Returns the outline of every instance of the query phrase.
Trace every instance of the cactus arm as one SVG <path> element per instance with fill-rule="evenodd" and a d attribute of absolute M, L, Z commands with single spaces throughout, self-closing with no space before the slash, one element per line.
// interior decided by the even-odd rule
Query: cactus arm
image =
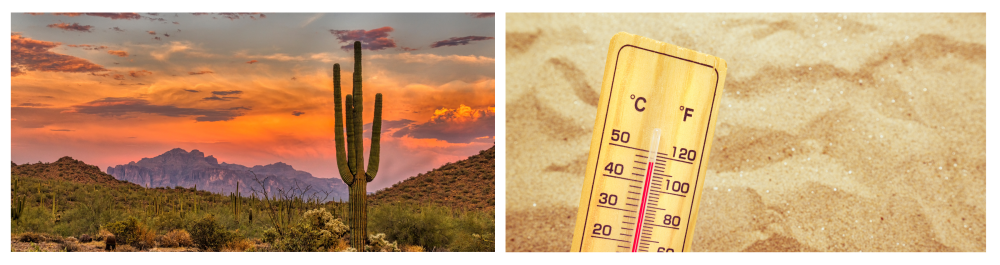
<path fill-rule="evenodd" d="M 354 180 L 354 176 L 357 171 L 356 158 L 356 149 L 358 148 L 355 142 L 355 129 L 353 125 L 354 121 L 353 95 L 347 95 L 345 99 L 345 113 L 347 137 L 347 147 L 348 165 L 351 173 L 344 180 L 349 186 Z"/>
<path fill-rule="evenodd" d="M 333 68 L 334 81 L 335 115 L 335 144 L 337 164 L 341 177 L 352 175 L 349 164 L 347 166 L 347 153 L 345 153 L 343 118 L 341 96 L 340 68 L 340 64 L 335 64 Z"/>
<path fill-rule="evenodd" d="M 369 157 L 369 163 L 366 172 L 366 178 L 367 182 L 371 182 L 376 176 L 379 167 L 380 149 L 381 118 L 382 104 L 382 94 L 377 92 L 376 97 L 372 131 L 371 143 Z"/>
<path fill-rule="evenodd" d="M 359 40 L 354 43 L 355 63 L 353 78 L 353 90 L 355 115 L 354 118 L 354 124 L 356 136 L 355 141 L 356 147 L 355 152 L 357 159 L 355 160 L 357 169 L 359 169 L 353 173 L 364 172 L 363 143 L 363 105 L 362 82 L 362 72 L 361 49 L 361 44 Z"/>

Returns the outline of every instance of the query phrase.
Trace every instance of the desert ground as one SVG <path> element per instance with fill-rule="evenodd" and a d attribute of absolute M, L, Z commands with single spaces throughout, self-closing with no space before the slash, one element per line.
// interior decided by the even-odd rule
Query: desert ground
<path fill-rule="evenodd" d="M 986 243 L 986 109 L 986 14 L 511 14 L 506 15 L 506 251 L 569 251 L 610 37 L 622 30 L 726 59 L 728 68 L 693 245 L 693 251 L 729 252 L 734 251 L 985 251 Z"/>

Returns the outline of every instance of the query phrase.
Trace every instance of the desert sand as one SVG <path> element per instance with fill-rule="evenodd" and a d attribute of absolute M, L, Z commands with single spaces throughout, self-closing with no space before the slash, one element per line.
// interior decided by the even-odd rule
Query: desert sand
<path fill-rule="evenodd" d="M 506 251 L 569 251 L 609 42 L 614 33 L 625 31 L 720 57 L 729 64 L 693 245 L 694 251 L 985 251 L 986 243 L 986 127 L 986 14 L 508 14 L 506 18 Z"/>

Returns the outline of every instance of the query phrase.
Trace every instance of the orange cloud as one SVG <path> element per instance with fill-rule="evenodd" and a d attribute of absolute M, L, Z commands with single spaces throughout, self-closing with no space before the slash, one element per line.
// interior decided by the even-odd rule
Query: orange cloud
<path fill-rule="evenodd" d="M 44 41 L 23 37 L 18 33 L 11 34 L 11 58 L 12 76 L 18 76 L 24 74 L 25 71 L 68 72 L 95 72 L 108 71 L 103 67 L 87 60 L 72 56 L 51 52 L 50 49 L 54 48 L 62 44 L 61 43 Z"/>
<path fill-rule="evenodd" d="M 156 32 L 154 31 L 147 31 L 148 34 L 152 35 L 156 35 Z"/>
<path fill-rule="evenodd" d="M 251 64 L 259 62 L 256 60 L 252 60 L 245 63 L 250 64 Z"/>
<path fill-rule="evenodd" d="M 118 74 L 114 74 L 113 77 L 113 79 L 118 80 L 125 80 L 124 75 Z"/>
<path fill-rule="evenodd" d="M 193 72 L 189 72 L 189 75 L 198 75 L 214 73 L 213 71 L 205 70 L 203 71 Z"/>
<path fill-rule="evenodd" d="M 152 75 L 152 72 L 145 70 L 140 70 L 138 71 L 129 71 L 129 75 L 133 77 L 141 77 L 149 75 Z"/>
<path fill-rule="evenodd" d="M 452 143 L 470 143 L 477 139 L 489 136 L 494 136 L 495 130 L 495 108 L 491 107 L 487 107 L 487 109 L 473 109 L 463 104 L 455 109 L 444 108 L 435 110 L 431 120 L 425 123 L 419 124 L 410 124 L 394 133 L 392 137 L 398 137 L 409 136 L 413 138 L 424 139 L 436 139 Z"/>
<path fill-rule="evenodd" d="M 128 55 L 129 54 L 125 51 L 113 50 L 109 50 L 108 53 L 109 54 L 115 55 L 121 57 L 127 57 Z"/>
<path fill-rule="evenodd" d="M 53 15 L 62 16 L 75 17 L 83 15 L 83 13 L 53 13 Z"/>
<path fill-rule="evenodd" d="M 91 28 L 93 28 L 93 26 L 87 25 L 81 25 L 77 23 L 70 24 L 66 23 L 59 23 L 57 24 L 51 24 L 47 25 L 47 27 L 52 28 L 57 28 L 68 31 L 70 31 L 91 32 Z"/>

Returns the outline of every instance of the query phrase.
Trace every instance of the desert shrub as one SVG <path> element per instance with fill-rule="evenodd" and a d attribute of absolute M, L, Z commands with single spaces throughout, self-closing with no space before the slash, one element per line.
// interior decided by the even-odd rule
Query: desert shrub
<path fill-rule="evenodd" d="M 119 252 L 137 252 L 138 250 L 130 245 L 118 245 L 114 251 Z"/>
<path fill-rule="evenodd" d="M 494 236 L 495 221 L 493 216 L 488 214 L 473 211 L 464 214 L 455 221 L 456 235 L 449 249 L 453 251 L 484 252 L 491 252 L 495 251 Z"/>
<path fill-rule="evenodd" d="M 153 223 L 160 231 L 169 231 L 186 228 L 188 224 L 187 220 L 182 217 L 179 212 L 175 211 L 166 212 L 158 216 Z"/>
<path fill-rule="evenodd" d="M 157 235 L 155 238 L 156 245 L 160 247 L 176 247 L 176 244 L 168 240 L 165 235 Z"/>
<path fill-rule="evenodd" d="M 385 239 L 386 235 L 383 233 L 379 233 L 374 235 L 369 235 L 369 237 L 365 249 L 366 252 L 401 252 L 397 245 L 397 242 L 389 242 Z"/>
<path fill-rule="evenodd" d="M 111 232 L 104 228 L 101 228 L 97 234 L 95 240 L 100 241 L 104 241 L 109 236 L 113 236 L 113 234 Z"/>
<path fill-rule="evenodd" d="M 264 242 L 274 244 L 276 241 L 280 236 L 276 229 L 272 228 L 267 228 L 269 229 L 264 230 L 262 237 L 262 238 Z"/>
<path fill-rule="evenodd" d="M 417 245 L 427 249 L 439 249 L 447 247 L 453 238 L 453 227 L 450 208 L 430 205 L 430 206 L 415 207 L 407 204 L 391 204 L 374 208 L 370 211 L 369 225 L 373 231 L 385 232 L 387 240 L 393 240 L 405 245 Z"/>
<path fill-rule="evenodd" d="M 25 232 L 20 235 L 19 241 L 21 242 L 40 243 L 45 241 L 45 237 L 42 235 L 38 233 L 30 232 Z"/>
<path fill-rule="evenodd" d="M 79 246 L 76 242 L 76 241 L 67 240 L 60 244 L 60 250 L 62 251 L 71 252 L 75 252 L 79 251 Z"/>
<path fill-rule="evenodd" d="M 349 230 L 348 226 L 339 220 L 335 218 L 324 208 L 310 210 L 303 214 L 304 219 L 289 228 L 284 236 L 277 236 L 270 232 L 265 232 L 265 241 L 269 241 L 274 242 L 276 248 L 282 251 L 324 251 L 332 248 L 338 245 L 339 241 Z"/>
<path fill-rule="evenodd" d="M 166 242 L 168 243 L 169 247 L 189 247 L 193 245 L 192 239 L 190 235 L 186 230 L 181 229 L 177 229 L 169 232 L 164 236 Z"/>
<path fill-rule="evenodd" d="M 17 225 L 16 231 L 52 232 L 52 223 L 53 217 L 50 210 L 45 210 L 45 207 L 29 207 L 29 205 L 26 205 L 23 213 L 18 222 L 11 222 L 11 230 L 14 231 Z M 37 204 L 33 205 L 37 206 Z"/>
<path fill-rule="evenodd" d="M 402 252 L 423 252 L 425 251 L 423 247 L 419 246 L 411 245 L 407 245 L 402 248 Z"/>
<path fill-rule="evenodd" d="M 204 250 L 218 251 L 234 237 L 233 233 L 227 230 L 218 223 L 213 215 L 206 215 L 205 217 L 192 224 L 190 229 L 190 234 L 195 245 Z"/>
<path fill-rule="evenodd" d="M 256 244 L 251 240 L 244 238 L 237 239 L 231 240 L 223 246 L 222 251 L 229 252 L 240 252 L 255 251 Z"/>
<path fill-rule="evenodd" d="M 102 229 L 106 230 L 114 235 L 119 245 L 131 244 L 137 240 L 142 232 L 140 232 L 140 223 L 135 217 L 130 217 L 125 220 L 107 224 L 102 227 Z"/>
<path fill-rule="evenodd" d="M 135 241 L 129 244 L 140 250 L 144 250 L 155 247 L 156 232 L 141 223 L 139 225 Z"/>

